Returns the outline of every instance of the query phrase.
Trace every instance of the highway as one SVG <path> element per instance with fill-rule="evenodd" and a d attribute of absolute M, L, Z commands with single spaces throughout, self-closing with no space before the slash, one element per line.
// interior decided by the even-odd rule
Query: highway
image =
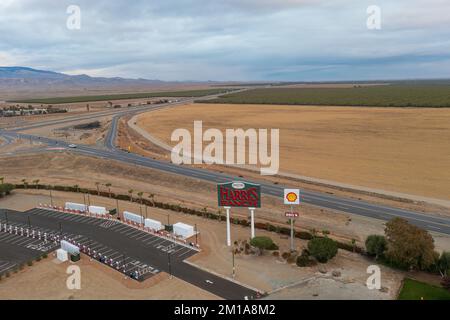
<path fill-rule="evenodd" d="M 52 147 L 60 147 L 65 148 L 69 151 L 87 156 L 97 157 L 140 166 L 214 183 L 220 183 L 235 180 L 241 180 L 241 178 L 207 170 L 177 165 L 167 162 L 156 160 L 135 154 L 126 152 L 117 148 L 114 143 L 117 132 L 118 120 L 125 115 L 132 115 L 148 111 L 191 102 L 195 98 L 187 98 L 177 102 L 138 108 L 131 108 L 114 112 L 110 111 L 86 115 L 74 116 L 69 119 L 58 120 L 54 122 L 48 121 L 18 128 L 0 130 L 0 135 L 8 141 L 19 138 L 36 141 L 47 144 Z M 356 200 L 334 195 L 312 191 L 303 190 L 303 201 L 308 204 L 341 212 L 387 221 L 395 217 L 405 218 L 412 223 L 427 230 L 444 234 L 450 235 L 450 219 L 431 214 L 427 214 L 371 203 L 361 200 Z M 105 139 L 105 147 L 81 145 L 74 149 L 68 148 L 68 143 L 63 141 L 18 132 L 31 127 L 53 125 L 57 123 L 67 123 L 82 119 L 93 119 L 106 116 L 104 114 L 113 116 L 109 131 Z M 284 187 L 292 187 L 296 185 L 285 186 L 272 184 L 255 180 L 247 180 L 262 185 L 262 193 L 280 198 L 280 204 Z M 33 152 L 53 152 L 46 147 L 39 150 Z M 206 99 L 217 97 L 215 95 L 201 98 Z"/>
<path fill-rule="evenodd" d="M 84 155 L 98 157 L 109 160 L 114 160 L 129 164 L 137 165 L 170 173 L 189 177 L 213 183 L 221 183 L 230 181 L 242 180 L 238 177 L 206 170 L 194 168 L 186 166 L 181 166 L 167 162 L 156 160 L 115 148 L 113 143 L 115 130 L 111 130 L 107 137 L 106 142 L 107 148 L 105 149 L 95 146 L 79 145 L 74 150 L 68 147 L 69 143 L 53 139 L 47 138 L 15 132 L 7 132 L 0 130 L 0 135 L 13 139 L 19 138 L 49 144 L 47 146 L 65 148 L 72 152 Z M 395 217 L 401 217 L 420 227 L 432 231 L 450 235 L 450 219 L 431 214 L 427 214 L 375 204 L 359 200 L 355 200 L 317 192 L 304 190 L 302 199 L 304 203 L 320 207 L 376 219 L 387 221 Z M 278 185 L 255 181 L 249 181 L 261 184 L 262 193 L 273 196 L 278 197 L 281 203 L 285 186 Z M 112 123 L 112 129 L 116 129 L 118 117 Z M 51 150 L 46 149 L 42 149 L 41 152 L 51 152 Z"/>

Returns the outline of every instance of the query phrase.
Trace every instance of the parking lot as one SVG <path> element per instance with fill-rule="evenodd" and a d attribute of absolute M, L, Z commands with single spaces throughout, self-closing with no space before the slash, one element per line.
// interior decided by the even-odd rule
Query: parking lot
<path fill-rule="evenodd" d="M 20 226 L 16 233 L 16 224 L 6 227 L 4 219 L 0 219 L 0 275 L 10 272 L 22 265 L 56 249 L 58 246 L 55 242 L 48 239 L 39 238 L 36 233 L 34 239 L 32 234 L 26 235 L 26 233 L 22 234 L 20 232 Z"/>
<path fill-rule="evenodd" d="M 184 260 L 197 253 L 198 249 L 189 245 L 183 244 L 156 234 L 144 231 L 116 220 L 92 217 L 84 215 L 68 213 L 52 210 L 36 208 L 23 212 L 9 212 L 0 209 L 0 220 L 3 224 L 7 222 L 6 233 L 14 233 L 13 237 L 34 237 L 34 240 L 49 241 L 58 245 L 60 240 L 64 239 L 80 247 L 80 251 L 89 255 L 93 258 L 138 281 L 142 281 L 162 271 L 226 299 L 242 299 L 246 296 L 255 296 L 255 291 L 239 284 L 203 270 L 184 262 Z M 20 250 L 16 250 L 10 243 L 6 243 L 4 248 L 0 246 L 1 264 L 15 260 L 3 259 L 3 252 L 16 253 L 22 250 L 33 250 L 19 245 Z M 31 240 L 31 245 L 35 245 L 40 242 Z M 25 244 L 28 240 L 23 240 Z"/>
<path fill-rule="evenodd" d="M 153 234 L 140 230 L 116 220 L 110 220 L 41 209 L 33 209 L 24 213 L 3 212 L 0 219 L 1 226 L 0 243 L 4 239 L 4 243 L 11 248 L 5 248 L 1 251 L 7 250 L 16 251 L 16 246 L 40 252 L 49 252 L 58 248 L 60 240 L 66 240 L 80 247 L 80 251 L 138 281 L 143 281 L 160 272 L 159 268 L 149 263 L 145 263 L 138 259 L 132 257 L 123 251 L 111 248 L 93 237 L 94 233 L 80 234 L 66 231 L 67 223 L 85 224 L 91 227 L 95 226 L 111 233 L 115 233 L 137 242 L 151 250 L 156 250 L 169 256 L 167 260 L 171 259 L 175 262 L 196 253 L 193 249 Z M 53 228 L 39 226 L 36 222 L 37 217 L 40 221 L 47 219 L 57 220 L 58 224 L 53 223 Z M 15 268 L 16 262 L 3 261 L 0 266 L 4 264 L 4 268 Z M 22 220 L 27 219 L 23 222 L 11 221 L 10 217 L 16 217 L 21 214 Z M 27 255 L 28 261 L 32 255 Z"/>

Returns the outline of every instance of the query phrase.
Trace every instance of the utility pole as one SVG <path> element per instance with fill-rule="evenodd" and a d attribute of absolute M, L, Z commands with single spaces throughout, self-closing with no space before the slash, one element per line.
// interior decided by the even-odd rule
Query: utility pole
<path fill-rule="evenodd" d="M 50 187 L 49 189 L 51 204 L 52 208 L 53 206 L 52 191 Z"/>
<path fill-rule="evenodd" d="M 116 199 L 116 206 L 117 212 L 117 216 L 120 217 L 119 205 L 119 201 L 120 200 Z"/>

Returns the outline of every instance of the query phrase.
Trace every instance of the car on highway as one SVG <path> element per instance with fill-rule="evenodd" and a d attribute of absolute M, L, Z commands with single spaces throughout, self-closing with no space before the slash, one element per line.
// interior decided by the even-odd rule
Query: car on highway
<path fill-rule="evenodd" d="M 69 148 L 77 148 L 77 145 L 73 144 L 68 145 Z"/>

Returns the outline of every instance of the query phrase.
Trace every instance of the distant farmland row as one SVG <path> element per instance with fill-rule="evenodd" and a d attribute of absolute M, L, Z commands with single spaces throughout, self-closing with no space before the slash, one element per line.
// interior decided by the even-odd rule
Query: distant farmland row
<path fill-rule="evenodd" d="M 274 104 L 297 105 L 320 105 L 343 106 L 366 106 L 389 107 L 450 107 L 450 85 L 387 85 L 385 86 L 357 87 L 345 88 L 273 88 L 255 89 L 242 92 L 234 93 L 211 100 L 197 102 L 214 103 L 247 104 Z"/>
<path fill-rule="evenodd" d="M 117 100 L 138 99 L 142 99 L 160 97 L 200 97 L 210 95 L 225 93 L 235 89 L 231 89 L 218 88 L 216 89 L 188 90 L 182 91 L 139 93 L 115 94 L 104 95 L 88 96 L 55 97 L 51 98 L 44 98 L 30 99 L 11 101 L 17 103 L 25 103 L 48 104 L 59 104 L 68 103 L 87 102 L 102 101 Z"/>

